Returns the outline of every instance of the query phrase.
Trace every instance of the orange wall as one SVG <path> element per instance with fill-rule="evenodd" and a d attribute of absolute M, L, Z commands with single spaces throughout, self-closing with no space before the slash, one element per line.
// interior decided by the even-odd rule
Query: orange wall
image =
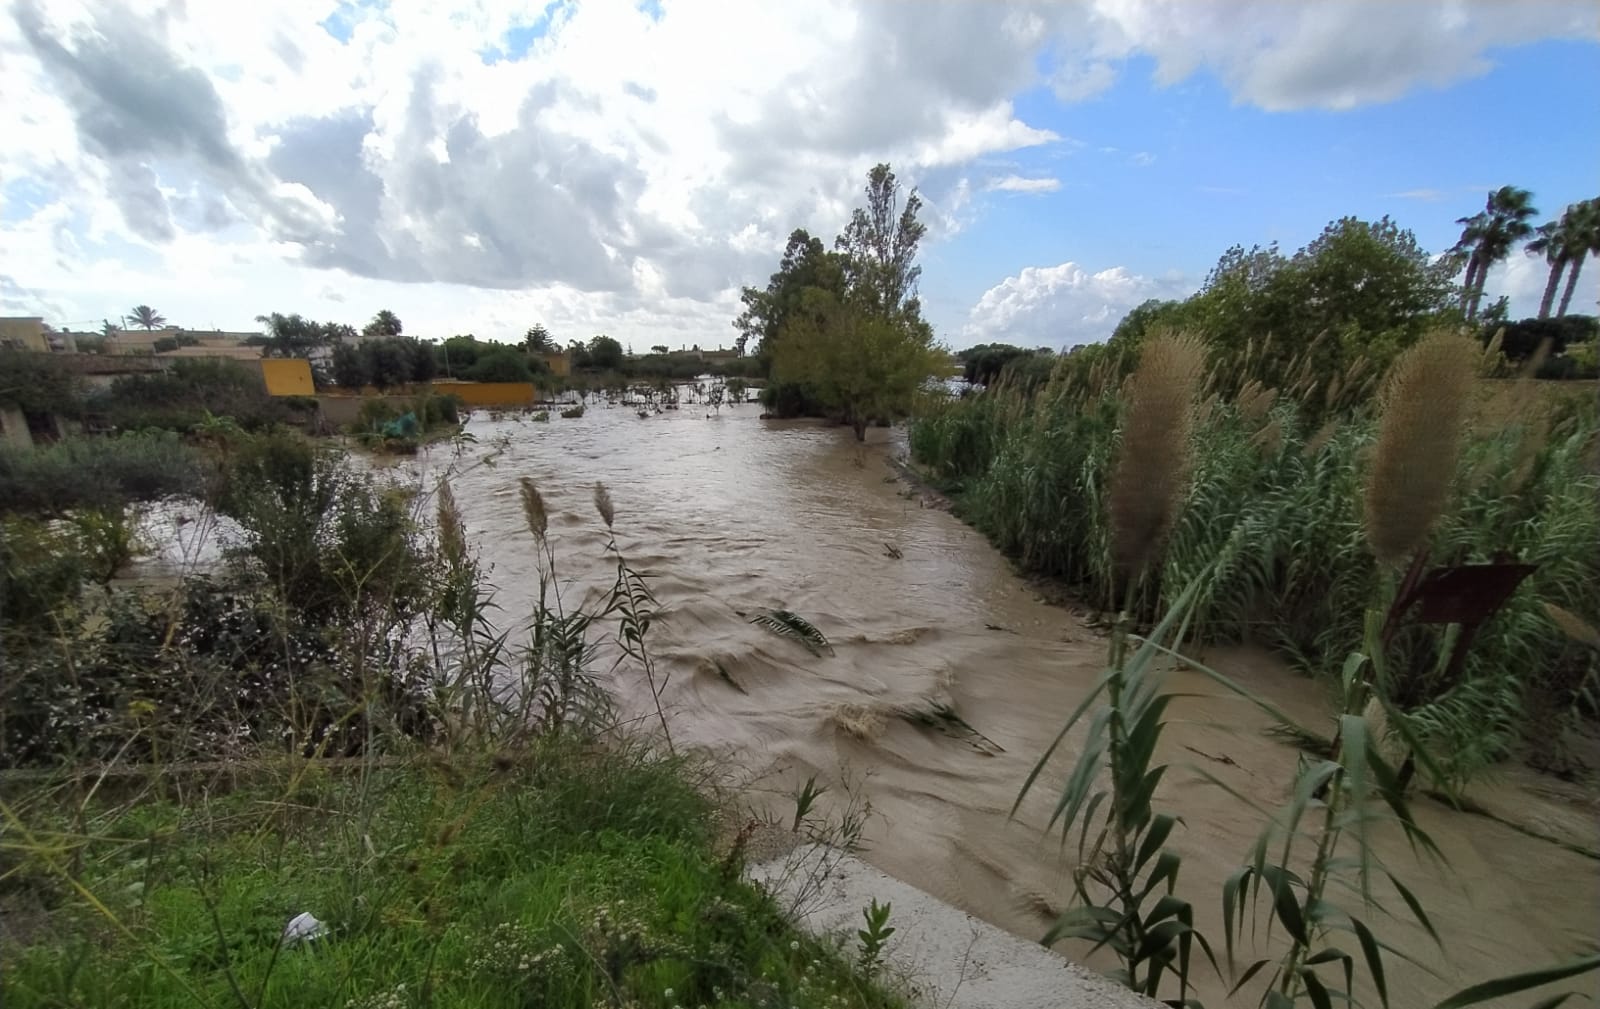
<path fill-rule="evenodd" d="M 533 383 L 517 382 L 479 383 L 474 382 L 438 382 L 433 385 L 434 393 L 458 396 L 468 407 L 520 407 L 533 405 L 536 399 L 536 392 Z"/>
<path fill-rule="evenodd" d="M 270 396 L 313 396 L 315 392 L 309 361 L 300 359 L 261 359 L 260 363 L 263 379 Z"/>

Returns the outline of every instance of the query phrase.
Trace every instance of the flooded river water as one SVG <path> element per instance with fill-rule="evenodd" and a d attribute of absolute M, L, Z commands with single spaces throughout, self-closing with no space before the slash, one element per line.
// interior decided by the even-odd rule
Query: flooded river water
<path fill-rule="evenodd" d="M 476 443 L 458 456 L 445 444 L 399 466 L 429 481 L 459 466 L 449 480 L 509 618 L 527 612 L 536 581 L 534 553 L 521 511 L 516 478 L 532 476 L 547 499 L 559 567 L 568 597 L 610 583 L 604 531 L 592 504 L 592 484 L 604 480 L 615 502 L 618 542 L 632 563 L 648 572 L 663 609 L 648 644 L 671 678 L 664 697 L 675 741 L 712 751 L 758 802 L 793 813 L 788 795 L 813 774 L 837 804 L 849 791 L 871 804 L 864 857 L 883 870 L 1021 936 L 1038 939 L 1068 898 L 1070 864 L 1040 828 L 1069 763 L 1058 764 L 1014 820 L 1007 817 L 1025 775 L 1102 668 L 1105 640 L 1066 609 L 1045 604 L 983 537 L 894 477 L 887 458 L 900 450 L 901 433 L 875 429 L 862 449 L 846 428 L 761 421 L 756 406 L 725 407 L 717 417 L 686 403 L 682 410 L 639 419 L 631 409 L 593 407 L 580 419 L 473 421 Z M 1373 915 L 1377 932 L 1420 962 L 1389 964 L 1391 1005 L 1424 1007 L 1470 982 L 1554 961 L 1593 947 L 1600 928 L 1600 862 L 1489 819 L 1418 798 L 1418 818 L 1449 860 L 1443 869 L 1420 863 L 1396 836 L 1382 853 L 1428 908 L 1447 949 L 1443 954 L 1398 909 L 1394 920 Z M 1163 756 L 1173 763 L 1156 804 L 1185 818 L 1172 843 L 1185 855 L 1180 886 L 1221 948 L 1220 883 L 1245 858 L 1263 820 L 1185 767 L 1199 765 L 1269 808 L 1282 802 L 1297 754 L 1264 734 L 1265 720 L 1253 707 L 1222 697 L 1200 676 L 1179 674 L 1172 689 L 1204 696 L 1175 701 Z M 1476 792 L 1503 817 L 1584 847 L 1597 848 L 1593 794 L 1510 768 Z M 1326 689 L 1260 652 L 1214 649 L 1207 660 L 1265 695 L 1305 724 L 1328 729 Z M 785 607 L 807 618 L 831 639 L 836 654 L 820 657 L 747 621 L 763 607 Z M 996 746 L 972 745 L 898 716 L 946 702 Z M 650 710 L 646 685 L 628 678 L 609 684 L 626 713 Z M 1200 993 L 1210 1007 L 1230 1004 L 1206 966 Z M 1235 995 L 1235 1005 L 1254 1004 L 1257 990 Z"/>

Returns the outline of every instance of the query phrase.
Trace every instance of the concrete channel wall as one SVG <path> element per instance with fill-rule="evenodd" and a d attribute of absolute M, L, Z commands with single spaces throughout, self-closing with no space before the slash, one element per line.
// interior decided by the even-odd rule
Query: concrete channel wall
<path fill-rule="evenodd" d="M 915 1004 L 930 1009 L 1158 1009 L 1159 1005 L 1035 943 L 1021 939 L 875 869 L 859 859 L 823 845 L 808 845 L 750 868 L 749 877 L 772 893 L 806 930 L 821 937 L 843 933 L 853 947 L 855 931 L 862 926 L 862 910 L 874 900 L 893 905 L 889 924 L 896 929 L 884 953 L 886 978 L 907 988 Z"/>

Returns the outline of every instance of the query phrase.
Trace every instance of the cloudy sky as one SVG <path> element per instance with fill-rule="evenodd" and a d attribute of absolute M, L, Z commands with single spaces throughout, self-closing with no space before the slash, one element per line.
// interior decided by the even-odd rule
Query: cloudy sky
<path fill-rule="evenodd" d="M 270 310 L 357 323 L 389 307 L 416 333 L 515 339 L 537 321 L 565 340 L 606 332 L 633 346 L 730 343 L 739 286 L 764 282 L 794 226 L 831 238 L 842 227 L 870 165 L 884 159 L 928 201 L 922 296 L 940 337 L 955 348 L 981 340 L 1064 346 L 1101 339 L 1140 300 L 1189 293 L 1227 245 L 1278 242 L 1293 250 L 1339 215 L 1393 216 L 1436 251 L 1454 242 L 1454 219 L 1477 210 L 1490 186 L 1530 187 L 1546 216 L 1600 188 L 1600 10 L 1591 2 L 1367 0 L 1093 0 L 1031 3 L 810 0 L 391 0 L 179 0 L 170 4 L 3 0 L 0 27 L 0 314 L 39 314 L 60 327 L 91 328 L 144 302 L 190 328 L 248 329 Z M 1525 312 L 1537 303 L 1544 267 L 1519 255 L 1488 283 Z M 1600 270 L 1591 263 L 1580 300 L 1592 311 Z"/>

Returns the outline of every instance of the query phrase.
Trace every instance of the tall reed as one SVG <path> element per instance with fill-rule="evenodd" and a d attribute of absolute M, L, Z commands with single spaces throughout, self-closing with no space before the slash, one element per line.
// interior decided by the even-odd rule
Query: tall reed
<path fill-rule="evenodd" d="M 1575 613 L 1600 613 L 1600 480 L 1593 461 L 1600 421 L 1591 402 L 1482 418 L 1477 403 L 1491 386 L 1468 386 L 1479 354 L 1454 355 L 1459 342 L 1443 336 L 1426 341 L 1388 378 L 1386 399 L 1402 384 L 1418 389 L 1429 402 L 1381 420 L 1363 392 L 1377 377 L 1352 365 L 1352 377 L 1334 376 L 1317 388 L 1318 410 L 1293 397 L 1252 387 L 1244 404 L 1213 394 L 1196 414 L 1183 506 L 1166 535 L 1160 564 L 1146 572 L 1131 605 L 1137 621 L 1152 622 L 1195 584 L 1190 632 L 1207 641 L 1255 641 L 1278 649 L 1305 671 L 1335 679 L 1347 654 L 1363 647 L 1363 612 L 1380 602 L 1394 569 L 1376 558 L 1363 516 L 1389 514 L 1374 540 L 1387 558 L 1405 554 L 1425 537 L 1435 563 L 1482 562 L 1509 555 L 1538 569 L 1477 636 L 1460 683 L 1436 676 L 1451 630 L 1419 627 L 1395 638 L 1388 659 L 1397 691 L 1449 775 L 1459 782 L 1518 744 L 1526 709 L 1570 720 L 1577 710 L 1597 711 L 1592 695 L 1600 658 L 1570 645 L 1541 608 L 1546 600 Z M 1095 384 L 1059 366 L 1057 377 L 1030 397 L 1004 386 L 944 403 L 913 424 L 910 440 L 915 461 L 953 491 L 957 511 L 1030 570 L 1061 579 L 1103 609 L 1114 612 L 1126 602 L 1108 521 L 1117 437 L 1131 403 L 1116 380 Z M 1539 391 L 1494 382 L 1492 399 L 1526 403 Z M 1376 451 L 1409 431 L 1404 449 L 1418 458 L 1414 473 L 1395 451 Z M 1320 406 L 1337 380 L 1342 410 L 1331 415 Z M 1558 734 L 1537 733 L 1530 742 L 1544 749 Z M 1366 477 L 1381 457 L 1384 468 L 1370 484 Z M 1459 462 L 1446 467 L 1454 439 Z M 1436 516 L 1423 527 L 1415 519 L 1423 512 Z M 1229 387 L 1212 374 L 1206 387 Z"/>
<path fill-rule="evenodd" d="M 1093 707 L 1086 738 L 1047 824 L 1067 837 L 1078 830 L 1078 863 L 1074 875 L 1074 904 L 1045 935 L 1044 943 L 1075 937 L 1112 950 L 1121 964 L 1115 976 L 1130 988 L 1155 998 L 1170 974 L 1177 987 L 1177 1005 L 1188 1000 L 1194 943 L 1211 959 L 1210 945 L 1194 927 L 1193 907 L 1174 894 L 1182 859 L 1165 845 L 1178 820 L 1153 808 L 1154 794 L 1168 767 L 1155 758 L 1170 697 L 1163 692 L 1167 651 L 1183 638 L 1192 593 L 1185 593 L 1148 638 L 1137 639 L 1131 634 L 1132 615 L 1126 605 L 1118 614 L 1109 637 L 1106 669 L 1028 776 L 1012 809 L 1014 816 L 1067 735 Z M 1130 383 L 1130 402 L 1119 437 L 1110 500 L 1111 551 L 1130 603 L 1139 582 L 1156 560 L 1179 507 L 1189 467 L 1195 394 L 1200 372 L 1200 347 L 1188 338 L 1170 335 L 1152 339 Z M 1103 771 L 1109 775 L 1107 787 L 1094 791 Z"/>

